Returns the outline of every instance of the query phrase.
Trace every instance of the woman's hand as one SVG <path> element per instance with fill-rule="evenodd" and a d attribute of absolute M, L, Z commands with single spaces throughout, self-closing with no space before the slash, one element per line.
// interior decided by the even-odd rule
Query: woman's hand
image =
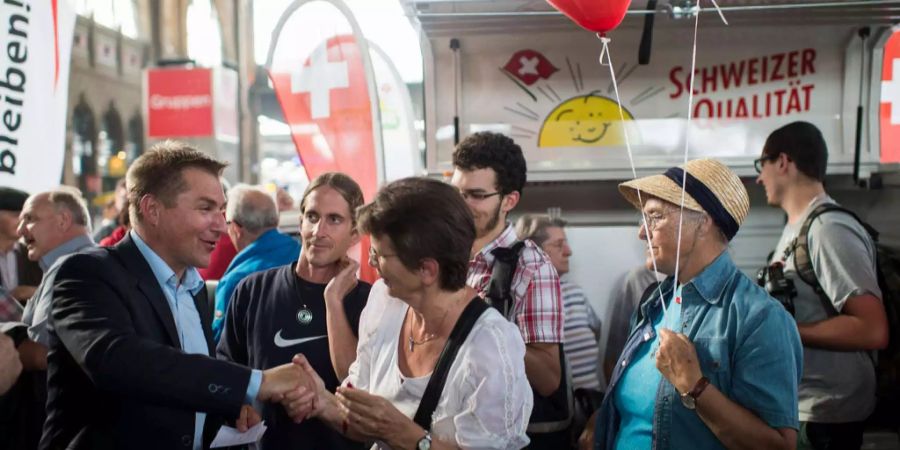
<path fill-rule="evenodd" d="M 292 362 L 305 372 L 308 377 L 314 381 L 315 388 L 312 389 L 302 386 L 285 394 L 281 402 L 288 415 L 295 423 L 299 423 L 310 417 L 316 417 L 322 414 L 324 410 L 328 405 L 328 394 L 323 381 L 311 366 L 303 354 L 296 354 L 293 359 Z"/>
<path fill-rule="evenodd" d="M 351 387 L 339 387 L 336 394 L 344 419 L 344 425 L 351 435 L 356 435 L 379 440 L 385 442 L 394 448 L 414 448 L 418 441 L 426 434 L 424 430 L 385 399 Z"/>
<path fill-rule="evenodd" d="M 699 364 L 695 347 L 691 341 L 683 334 L 660 328 L 659 334 L 660 344 L 656 357 L 656 365 L 661 373 L 676 389 L 680 394 L 689 393 L 703 376 Z"/>

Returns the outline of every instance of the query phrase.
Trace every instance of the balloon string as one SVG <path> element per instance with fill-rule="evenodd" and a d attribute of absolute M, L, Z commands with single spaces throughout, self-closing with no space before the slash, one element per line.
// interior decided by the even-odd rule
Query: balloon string
<path fill-rule="evenodd" d="M 679 277 L 681 249 L 683 225 L 683 217 L 684 205 L 686 197 L 686 183 L 687 171 L 684 169 L 683 174 L 681 194 L 678 234 L 676 249 L 676 258 L 674 279 L 673 300 L 675 300 L 677 294 L 680 290 L 679 283 Z M 689 84 L 688 109 L 685 131 L 684 164 L 686 165 L 688 160 L 691 125 L 693 117 L 693 89 L 695 76 L 691 76 Z M 696 67 L 697 41 L 699 17 L 698 13 L 695 18 L 692 49 L 691 70 L 689 73 L 693 74 Z"/>
<path fill-rule="evenodd" d="M 717 4 L 716 0 L 710 0 L 717 11 L 721 19 L 725 25 L 729 25 L 729 24 L 722 11 L 718 4 Z M 699 2 L 698 5 L 699 7 Z"/>
<path fill-rule="evenodd" d="M 602 48 L 599 60 L 600 66 L 608 66 L 609 68 L 620 118 L 623 134 L 633 178 L 637 178 L 637 174 L 635 165 L 628 131 L 621 102 L 613 64 L 611 60 L 611 53 L 609 49 L 610 38 L 598 33 L 597 36 L 602 43 Z M 647 243 L 648 251 L 650 255 L 654 272 L 658 272 L 656 259 L 652 249 L 651 236 L 646 216 L 643 210 L 643 203 L 640 189 L 636 189 L 638 198 L 639 208 L 642 219 L 641 224 L 647 237 Z M 662 302 L 664 319 L 667 311 L 666 302 Z M 661 284 L 657 284 L 657 289 L 659 296 L 662 297 Z M 607 62 L 604 64 L 604 56 Z"/>

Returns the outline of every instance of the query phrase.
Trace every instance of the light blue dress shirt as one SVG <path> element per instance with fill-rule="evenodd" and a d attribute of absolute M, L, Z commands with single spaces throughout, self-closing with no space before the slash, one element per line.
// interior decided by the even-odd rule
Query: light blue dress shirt
<path fill-rule="evenodd" d="M 179 283 L 177 276 L 164 260 L 149 247 L 133 229 L 130 234 L 140 252 L 150 267 L 164 294 L 173 316 L 180 341 L 182 350 L 187 353 L 210 356 L 208 343 L 202 327 L 202 323 L 193 298 L 204 286 L 204 282 L 195 267 L 188 267 Z M 249 404 L 256 398 L 262 381 L 262 372 L 258 370 L 253 370 L 244 401 Z M 193 443 L 193 450 L 202 450 L 202 441 L 203 427 L 206 417 L 206 412 L 196 412 L 195 427 L 195 433 Z"/>

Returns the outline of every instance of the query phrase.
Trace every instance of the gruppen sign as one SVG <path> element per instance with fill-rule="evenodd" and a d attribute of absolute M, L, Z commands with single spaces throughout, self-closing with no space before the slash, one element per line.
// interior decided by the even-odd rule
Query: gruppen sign
<path fill-rule="evenodd" d="M 213 135 L 212 69 L 202 68 L 166 68 L 164 69 L 148 69 L 146 73 L 146 99 L 149 138 L 206 137 Z"/>

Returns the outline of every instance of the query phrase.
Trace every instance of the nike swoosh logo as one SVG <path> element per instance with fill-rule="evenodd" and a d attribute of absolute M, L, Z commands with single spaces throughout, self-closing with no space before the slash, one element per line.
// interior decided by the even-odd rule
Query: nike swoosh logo
<path fill-rule="evenodd" d="M 274 338 L 274 342 L 277 347 L 284 348 L 305 343 L 310 341 L 319 340 L 317 339 L 327 338 L 327 335 L 324 335 L 311 337 L 296 339 L 286 339 L 282 338 L 281 334 L 282 330 L 279 330 L 276 334 Z"/>

